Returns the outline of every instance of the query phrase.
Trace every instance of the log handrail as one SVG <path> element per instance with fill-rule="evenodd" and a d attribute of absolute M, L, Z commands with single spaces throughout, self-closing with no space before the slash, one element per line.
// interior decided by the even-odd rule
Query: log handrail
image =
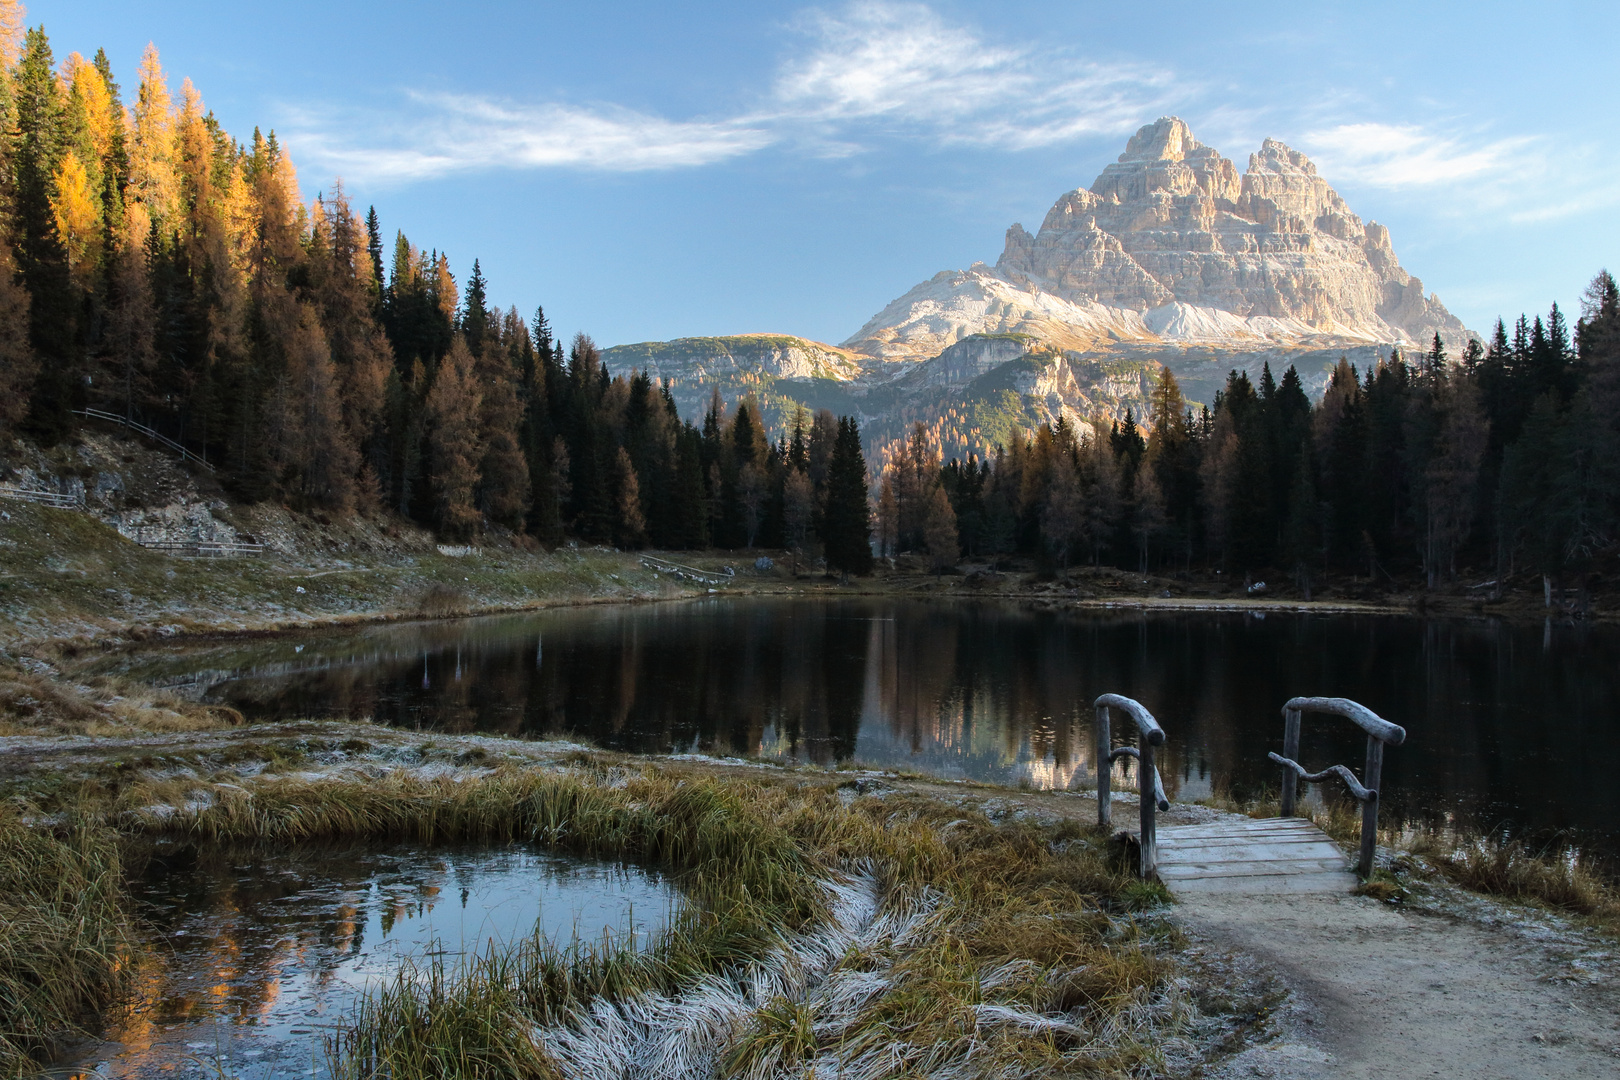
<path fill-rule="evenodd" d="M 1322 697 L 1297 697 L 1290 700 L 1283 708 L 1309 712 L 1336 715 L 1350 720 L 1387 745 L 1401 745 L 1407 736 L 1404 728 L 1383 719 L 1369 709 L 1350 699 Z"/>
<path fill-rule="evenodd" d="M 1315 782 L 1334 774 L 1345 782 L 1350 792 L 1362 805 L 1362 828 L 1357 871 L 1364 880 L 1372 874 L 1376 845 L 1377 819 L 1384 745 L 1401 745 L 1407 736 L 1404 728 L 1384 720 L 1369 709 L 1349 699 L 1320 697 L 1295 697 L 1284 705 L 1285 729 L 1283 754 L 1269 753 L 1269 758 L 1284 769 L 1279 816 L 1290 817 L 1295 815 L 1298 781 Z M 1362 778 L 1358 780 L 1347 766 L 1335 765 L 1317 773 L 1311 773 L 1298 763 L 1301 720 L 1305 712 L 1333 715 L 1350 720 L 1367 732 L 1367 750 Z"/>
<path fill-rule="evenodd" d="M 1364 787 L 1349 768 L 1343 765 L 1334 765 L 1316 773 L 1310 773 L 1297 763 L 1274 752 L 1268 754 L 1269 759 L 1297 773 L 1298 779 L 1313 783 L 1322 781 L 1331 776 L 1336 776 L 1344 782 L 1352 796 L 1362 802 L 1377 800 L 1377 792 Z"/>
<path fill-rule="evenodd" d="M 1170 808 L 1159 772 L 1154 762 L 1154 747 L 1163 745 L 1166 737 L 1164 731 L 1148 710 L 1135 700 L 1114 694 L 1104 694 L 1094 701 L 1096 711 L 1098 823 L 1107 828 L 1111 823 L 1111 770 L 1113 762 L 1126 756 L 1138 760 L 1138 781 L 1140 836 L 1139 875 L 1145 879 L 1151 877 L 1156 867 L 1156 811 Z M 1110 710 L 1117 709 L 1132 719 L 1138 730 L 1137 747 L 1112 747 Z"/>

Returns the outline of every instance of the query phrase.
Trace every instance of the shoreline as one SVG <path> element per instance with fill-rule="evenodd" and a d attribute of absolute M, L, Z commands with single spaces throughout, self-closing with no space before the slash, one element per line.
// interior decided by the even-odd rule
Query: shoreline
<path fill-rule="evenodd" d="M 599 595 L 554 595 L 513 603 L 481 605 L 443 612 L 381 609 L 343 612 L 235 626 L 229 618 L 209 623 L 188 615 L 186 625 L 158 624 L 144 620 L 87 628 L 60 627 L 66 632 L 7 637 L 0 622 L 0 652 L 25 655 L 36 650 L 76 652 L 93 648 L 141 648 L 161 644 L 264 639 L 410 623 L 442 623 L 517 615 L 557 609 L 684 602 L 714 598 L 777 598 L 785 600 L 882 599 L 1017 603 L 1061 611 L 1137 613 L 1331 615 L 1497 622 L 1521 626 L 1551 623 L 1562 625 L 1612 625 L 1620 616 L 1598 611 L 1580 619 L 1567 612 L 1544 612 L 1527 605 L 1500 607 L 1442 597 L 1418 604 L 1409 602 L 1268 597 L 1128 597 L 1111 598 L 1056 596 L 1021 587 L 995 589 L 944 586 L 932 577 L 892 576 L 877 584 L 857 579 L 846 585 L 831 580 L 805 583 L 753 582 L 740 576 L 737 584 L 718 589 L 669 587 L 660 590 Z M 288 575 L 298 581 L 342 572 L 367 573 L 371 568 L 350 571 L 325 571 L 310 575 Z M 635 554 L 614 552 L 628 562 L 640 565 Z"/>

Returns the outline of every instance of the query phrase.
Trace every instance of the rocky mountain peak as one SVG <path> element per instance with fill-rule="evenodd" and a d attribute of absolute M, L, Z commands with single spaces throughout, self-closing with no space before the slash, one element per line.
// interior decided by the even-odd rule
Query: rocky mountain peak
<path fill-rule="evenodd" d="M 1357 216 L 1306 156 L 1277 140 L 1266 139 L 1240 176 L 1233 162 L 1197 140 L 1186 122 L 1166 116 L 1137 130 L 1116 162 L 1107 165 L 1092 184 L 1059 197 L 1033 236 L 1019 224 L 1007 230 L 1005 248 L 995 268 L 976 266 L 961 274 L 938 276 L 891 304 L 845 344 L 884 359 L 926 359 L 960 338 L 979 333 L 1023 333 L 1059 347 L 1106 350 L 1122 340 L 1193 342 L 1243 348 L 1424 343 L 1435 333 L 1459 348 L 1469 332 L 1397 262 L 1386 230 Z"/>
<path fill-rule="evenodd" d="M 1185 122 L 1176 117 L 1166 117 L 1140 129 L 1129 141 L 1116 163 L 1108 165 L 1091 186 L 1090 192 L 1103 200 L 1120 203 L 1133 202 L 1160 191 L 1173 196 L 1183 196 L 1198 192 L 1215 199 L 1236 199 L 1240 191 L 1240 181 L 1234 165 L 1212 148 L 1198 142 Z"/>

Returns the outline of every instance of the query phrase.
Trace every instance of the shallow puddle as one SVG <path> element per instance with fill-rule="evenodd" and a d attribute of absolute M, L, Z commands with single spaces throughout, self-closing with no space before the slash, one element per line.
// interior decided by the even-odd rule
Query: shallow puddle
<path fill-rule="evenodd" d="M 281 855 L 247 851 L 199 854 L 193 848 L 160 849 L 134 887 L 156 935 L 131 1002 L 108 1017 L 104 1039 L 74 1046 L 42 1076 L 143 1078 L 185 1076 L 258 1078 L 326 1074 L 325 1041 L 368 989 L 390 980 L 407 957 L 422 965 L 440 956 L 451 966 L 492 942 L 511 942 L 538 931 L 560 943 L 633 935 L 646 942 L 666 924 L 678 897 L 667 879 L 655 872 L 619 864 L 590 862 L 514 847 L 425 851 L 416 847 L 328 849 Z"/>

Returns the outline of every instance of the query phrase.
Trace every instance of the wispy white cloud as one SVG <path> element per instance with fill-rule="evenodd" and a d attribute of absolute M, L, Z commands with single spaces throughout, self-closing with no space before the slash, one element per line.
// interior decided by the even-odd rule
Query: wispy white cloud
<path fill-rule="evenodd" d="M 1342 181 L 1387 188 L 1448 187 L 1523 170 L 1532 159 L 1537 140 L 1529 137 L 1512 137 L 1473 142 L 1453 136 L 1438 135 L 1419 126 L 1356 121 L 1306 133 L 1305 146 L 1330 174 Z"/>
<path fill-rule="evenodd" d="M 782 119 L 817 122 L 847 130 L 877 124 L 944 143 L 1026 149 L 1134 127 L 1165 103 L 1176 80 L 1167 72 L 1131 64 L 1100 64 L 1053 51 L 990 44 L 971 28 L 950 24 L 921 3 L 855 2 L 836 13 L 816 11 L 799 21 L 813 45 L 808 55 L 783 65 L 772 91 Z"/>
<path fill-rule="evenodd" d="M 411 94 L 406 108 L 380 126 L 374 116 L 335 123 L 332 117 L 303 116 L 293 132 L 300 151 L 344 176 L 410 181 L 454 172 L 504 168 L 576 168 L 629 172 L 701 166 L 756 151 L 774 140 L 774 135 L 743 120 L 675 121 L 611 105 L 588 108 L 557 105 L 521 106 L 472 96 Z M 369 137 L 357 140 L 350 132 L 363 124 Z"/>
<path fill-rule="evenodd" d="M 1455 219 L 1472 220 L 1477 228 L 1501 219 L 1514 224 L 1532 224 L 1568 218 L 1620 203 L 1620 187 L 1613 180 L 1604 155 L 1593 156 L 1589 147 L 1538 135 L 1493 137 L 1477 134 L 1441 134 L 1420 125 L 1370 122 L 1347 122 L 1307 132 L 1301 143 L 1330 182 L 1404 193 L 1433 202 L 1436 214 Z"/>
<path fill-rule="evenodd" d="M 1051 145 L 1096 134 L 1130 130 L 1164 104 L 1175 80 L 1164 71 L 1129 65 L 1104 65 L 1053 52 L 994 44 L 971 28 L 950 23 L 924 4 L 863 0 L 834 11 L 813 9 L 793 24 L 807 47 L 784 62 L 754 108 L 722 118 L 673 119 L 608 104 L 588 107 L 549 103 L 527 105 L 467 95 L 403 95 L 399 108 L 386 117 L 303 113 L 289 132 L 302 157 L 354 179 L 408 181 L 458 172 L 496 169 L 569 168 L 622 172 L 686 168 L 713 164 L 788 141 L 824 156 L 855 155 L 879 137 L 914 138 L 935 146 L 970 145 L 1019 150 Z"/>

